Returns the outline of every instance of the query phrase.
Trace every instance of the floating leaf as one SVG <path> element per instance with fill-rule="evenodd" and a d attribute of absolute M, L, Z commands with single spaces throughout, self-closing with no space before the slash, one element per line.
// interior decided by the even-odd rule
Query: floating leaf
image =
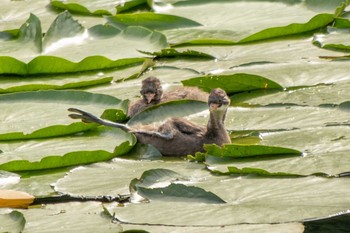
<path fill-rule="evenodd" d="M 240 175 L 257 175 L 261 176 L 278 177 L 303 177 L 303 175 L 289 173 L 281 172 L 271 172 L 258 168 L 249 168 L 247 167 L 240 169 L 236 167 L 230 166 L 228 166 L 228 172 L 224 174 L 231 175 L 231 174 Z M 215 169 L 214 171 L 213 169 L 213 173 L 216 173 Z"/>
<path fill-rule="evenodd" d="M 350 43 L 348 42 L 350 37 L 350 33 L 345 29 L 337 29 L 335 28 L 329 31 L 331 32 L 325 35 L 323 34 L 318 34 L 314 36 L 313 42 L 314 44 L 326 49 L 338 50 L 345 51 L 349 51 L 350 49 Z"/>
<path fill-rule="evenodd" d="M 5 140 L 39 138 L 61 136 L 84 131 L 94 128 L 97 125 L 91 124 L 86 124 L 79 122 L 74 122 L 69 118 L 67 109 L 71 107 L 81 107 L 95 114 L 102 114 L 106 119 L 122 121 L 126 119 L 126 112 L 128 101 L 123 101 L 111 96 L 99 94 L 93 94 L 88 92 L 71 90 L 61 91 L 50 90 L 48 91 L 28 92 L 0 95 L 0 104 L 2 111 L 0 113 L 0 139 Z"/>
<path fill-rule="evenodd" d="M 118 129 L 111 129 L 105 130 L 101 129 L 94 133 L 87 134 L 87 136 L 76 136 L 60 138 L 47 139 L 43 141 L 37 140 L 7 143 L 8 144 L 0 143 L 0 147 L 4 149 L 0 159 L 0 169 L 8 171 L 20 171 L 39 170 L 57 168 L 97 162 L 109 160 L 117 156 L 127 153 L 135 145 L 136 141 L 135 137 L 131 134 L 126 133 Z"/>
<path fill-rule="evenodd" d="M 188 27 L 196 27 L 202 25 L 194 21 L 186 18 L 173 15 L 160 14 L 145 12 L 146 13 L 128 14 L 123 14 L 112 16 L 107 17 L 108 22 L 114 26 L 120 29 L 124 29 L 128 26 L 140 26 L 148 28 L 154 30 L 163 30 L 175 28 Z"/>
<path fill-rule="evenodd" d="M 111 11 L 102 8 L 109 8 L 114 9 L 115 5 L 116 5 L 115 1 L 98 1 L 98 4 L 88 1 L 84 1 L 83 4 L 77 3 L 83 1 L 73 2 L 68 2 L 66 3 L 62 1 L 56 0 L 51 0 L 51 5 L 59 9 L 66 10 L 67 10 L 73 13 L 77 13 L 87 15 L 94 15 L 98 16 L 105 15 L 110 15 L 115 14 Z"/>
<path fill-rule="evenodd" d="M 196 86 L 208 92 L 213 89 L 218 87 L 224 89 L 229 95 L 234 93 L 247 91 L 261 89 L 282 89 L 283 87 L 277 83 L 261 76 L 257 75 L 241 73 L 226 75 L 214 75 L 202 76 L 181 81 L 186 86 Z"/>
<path fill-rule="evenodd" d="M 135 190 L 137 194 L 149 199 L 159 200 L 176 201 L 201 202 L 205 203 L 218 204 L 226 203 L 221 198 L 211 192 L 205 191 L 204 189 L 192 186 L 187 186 L 183 184 L 178 183 L 174 183 L 174 181 L 179 182 L 186 180 L 186 178 L 179 174 L 171 170 L 163 169 L 153 169 L 144 172 L 140 179 L 134 180 L 131 183 L 131 190 Z"/>
<path fill-rule="evenodd" d="M 55 20 L 54 20 L 45 34 L 44 38 L 43 39 L 43 46 L 44 50 L 49 49 L 48 47 L 57 42 L 63 39 L 65 39 L 77 36 L 83 34 L 84 31 L 84 27 L 76 20 L 74 20 L 71 14 L 67 12 L 62 12 L 64 13 L 59 14 Z M 40 39 L 41 41 L 41 37 L 40 35 Z"/>
<path fill-rule="evenodd" d="M 301 152 L 297 150 L 288 148 L 271 146 L 259 145 L 244 145 L 226 144 L 221 147 L 214 144 L 210 145 L 205 145 L 204 148 L 206 150 L 206 154 L 221 157 L 237 158 L 241 158 L 259 156 L 268 156 L 275 155 L 273 156 L 290 155 L 301 155 Z"/>
<path fill-rule="evenodd" d="M 296 23 L 281 27 L 269 28 L 256 33 L 245 38 L 239 41 L 239 43 L 243 43 L 261 40 L 274 38 L 279 37 L 298 34 L 313 31 L 320 28 L 324 27 L 334 21 L 334 16 L 331 14 L 320 14 L 315 16 L 306 23 L 302 24 L 296 24 Z"/>
<path fill-rule="evenodd" d="M 102 78 L 98 78 L 91 80 L 84 81 L 70 82 L 66 83 L 62 85 L 48 84 L 40 83 L 34 84 L 14 85 L 10 87 L 6 88 L 0 88 L 0 93 L 4 93 L 23 92 L 28 91 L 49 90 L 55 90 L 72 89 L 76 88 L 89 87 L 104 84 L 110 83 L 113 79 L 112 77 L 104 77 Z M 53 82 L 56 80 L 52 80 Z M 2 81 L 1 79 L 0 82 Z"/>
<path fill-rule="evenodd" d="M 164 49 L 159 52 L 152 52 L 154 53 L 140 51 L 145 54 L 155 56 L 155 58 L 179 58 L 177 57 L 184 58 L 196 58 L 211 59 L 215 59 L 215 57 L 209 54 L 204 53 L 193 50 L 178 51 L 174 49 L 170 48 L 172 49 Z"/>
<path fill-rule="evenodd" d="M 21 212 L 17 211 L 14 210 L 9 213 L 5 214 L 0 214 L 1 231 L 4 232 L 19 233 L 23 232 L 26 222 L 26 220 Z M 3 192 L 7 190 L 2 190 L 1 192 Z M 10 203 L 14 200 L 12 200 L 8 203 Z M 0 193 L 0 197 L 1 199 L 1 195 Z"/>
<path fill-rule="evenodd" d="M 91 29 L 92 33 L 90 36 L 79 23 L 75 21 L 68 12 L 62 12 L 52 24 L 43 41 L 45 48 L 42 47 L 42 38 L 37 36 L 31 36 L 29 28 L 40 28 L 40 22 L 38 18 L 32 15 L 27 23 L 23 25 L 20 31 L 18 39 L 13 41 L 4 41 L 0 50 L 0 54 L 6 54 L 6 56 L 0 56 L 0 63 L 3 64 L 0 68 L 0 74 L 16 74 L 20 75 L 54 73 L 61 73 L 85 71 L 98 69 L 119 68 L 123 68 L 129 65 L 139 64 L 143 62 L 145 58 L 139 58 L 140 54 L 138 50 L 153 52 L 164 48 L 168 46 L 165 36 L 163 34 L 140 27 L 128 27 L 119 34 L 114 27 L 106 27 L 102 30 Z M 89 57 L 84 53 L 85 49 L 89 51 Z M 123 53 L 115 53 L 118 49 L 123 51 Z M 64 30 L 60 28 L 68 28 Z"/>
<path fill-rule="evenodd" d="M 148 0 L 126 0 L 128 1 L 124 1 L 117 4 L 116 9 L 118 14 L 124 12 L 134 9 L 140 8 L 146 6 L 148 6 L 147 1 Z"/>

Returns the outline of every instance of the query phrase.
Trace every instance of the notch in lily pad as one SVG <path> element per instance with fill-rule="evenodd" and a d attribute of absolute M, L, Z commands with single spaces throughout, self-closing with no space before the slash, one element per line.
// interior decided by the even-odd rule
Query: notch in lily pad
<path fill-rule="evenodd" d="M 178 173 L 168 169 L 150 169 L 152 170 L 145 171 L 139 179 L 132 180 L 129 187 L 132 198 L 135 202 L 136 199 L 140 199 L 140 195 L 143 199 L 143 201 L 156 200 L 168 201 L 177 202 L 195 202 L 211 204 L 221 204 L 226 203 L 225 201 L 215 194 L 198 187 L 185 185 L 184 183 L 191 182 L 190 178 L 188 178 Z"/>

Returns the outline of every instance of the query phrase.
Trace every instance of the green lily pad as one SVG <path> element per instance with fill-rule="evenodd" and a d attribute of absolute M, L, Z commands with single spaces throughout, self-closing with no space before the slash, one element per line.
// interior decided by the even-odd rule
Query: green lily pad
<path fill-rule="evenodd" d="M 71 107 L 81 107 L 95 114 L 103 114 L 106 116 L 110 115 L 110 120 L 126 120 L 127 101 L 123 101 L 111 96 L 98 94 L 94 94 L 82 91 L 60 91 L 50 90 L 48 91 L 28 92 L 0 95 L 0 105 L 3 110 L 0 114 L 1 124 L 0 138 L 4 140 L 40 138 L 59 136 L 71 134 L 88 130 L 97 126 L 93 124 L 86 124 L 79 122 L 74 122 L 69 118 L 67 109 Z M 115 114 L 109 114 L 112 110 Z"/>
<path fill-rule="evenodd" d="M 178 51 L 174 49 L 164 49 L 159 52 L 150 53 L 148 52 L 142 52 L 145 53 L 145 54 L 154 56 L 156 58 L 173 58 L 177 57 L 188 58 L 196 58 L 211 59 L 215 59 L 215 57 L 209 54 L 204 53 L 193 50 L 179 51 Z"/>
<path fill-rule="evenodd" d="M 209 92 L 211 90 L 218 87 L 223 89 L 229 94 L 259 89 L 282 89 L 283 87 L 279 85 L 279 84 L 261 76 L 241 73 L 226 75 L 217 75 L 203 76 L 181 81 L 186 86 L 195 86 L 199 87 L 204 90 Z"/>
<path fill-rule="evenodd" d="M 105 15 L 110 15 L 115 14 L 116 1 L 101 0 L 92 2 L 90 1 L 85 1 L 81 0 L 75 1 L 66 1 L 64 2 L 55 0 L 51 0 L 51 2 L 50 2 L 52 6 L 62 10 L 68 10 L 69 12 L 82 14 L 87 15 L 94 15 L 98 16 Z"/>
<path fill-rule="evenodd" d="M 67 77 L 66 78 L 62 77 L 62 80 L 57 79 L 53 79 L 50 77 L 46 78 L 35 79 L 31 78 L 27 79 L 11 77 L 10 76 L 7 80 L 3 78 L 0 79 L 0 84 L 6 83 L 5 85 L 1 85 L 0 93 L 9 93 L 29 91 L 46 90 L 55 90 L 70 89 L 88 87 L 110 83 L 113 79 L 112 77 L 108 77 L 96 78 L 92 79 L 92 77 L 85 77 L 92 80 L 81 81 L 77 81 Z M 64 79 L 72 81 L 64 81 Z M 48 82 L 53 83 L 48 85 Z M 53 84 L 58 82 L 60 84 Z M 64 84 L 60 83 L 64 82 Z M 5 88 L 3 87 L 8 86 Z"/>
<path fill-rule="evenodd" d="M 286 4 L 283 2 L 260 1 L 236 2 L 225 1 L 221 2 L 212 2 L 204 4 L 183 5 L 172 8 L 169 13 L 180 16 L 190 18 L 206 26 L 193 29 L 179 29 L 169 30 L 164 32 L 167 36 L 170 43 L 177 45 L 187 45 L 192 44 L 201 45 L 246 43 L 247 42 L 256 41 L 309 32 L 322 28 L 331 23 L 334 19 L 334 14 L 325 14 L 325 12 L 334 13 L 334 7 L 329 7 L 321 9 L 311 9 L 303 3 L 299 1 L 294 4 Z M 255 12 L 269 12 L 269 17 L 265 14 L 258 14 Z M 298 12 L 297 16 L 293 13 Z M 277 20 L 270 20 L 271 18 Z M 293 17 L 289 16 L 293 14 Z"/>
<path fill-rule="evenodd" d="M 152 30 L 162 30 L 175 28 L 188 27 L 196 27 L 202 25 L 194 21 L 186 18 L 173 15 L 158 14 L 147 12 L 144 13 L 130 14 L 123 14 L 112 16 L 107 17 L 108 22 L 119 29 L 123 29 L 129 26 L 140 26 L 148 28 Z"/>
<path fill-rule="evenodd" d="M 38 170 L 71 166 L 83 164 L 87 164 L 102 161 L 109 160 L 116 156 L 127 153 L 134 145 L 136 141 L 135 137 L 118 129 L 101 130 L 101 129 L 96 132 L 89 133 L 85 136 L 75 136 L 42 140 L 23 141 L 6 143 L 0 143 L 0 146 L 3 151 L 0 158 L 0 169 L 8 171 L 19 171 Z"/>
<path fill-rule="evenodd" d="M 294 149 L 281 147 L 277 147 L 261 145 L 244 145 L 226 144 L 221 147 L 214 145 L 205 145 L 204 148 L 206 151 L 205 153 L 209 155 L 226 158 L 241 158 L 254 157 L 269 156 L 273 155 L 278 157 L 280 155 L 301 155 L 302 152 Z"/>
<path fill-rule="evenodd" d="M 88 35 L 87 31 L 77 22 L 72 17 L 68 12 L 62 12 L 55 20 L 48 31 L 42 43 L 40 21 L 36 16 L 32 15 L 26 23 L 20 28 L 19 37 L 17 40 L 3 42 L 2 51 L 6 51 L 6 56 L 0 56 L 0 61 L 5 65 L 0 68 L 0 73 L 21 75 L 43 73 L 60 73 L 84 71 L 89 70 L 122 67 L 143 62 L 145 58 L 139 58 L 140 53 L 136 50 L 150 51 L 150 52 L 159 50 L 167 46 L 166 37 L 160 33 L 152 31 L 148 29 L 139 27 L 129 27 L 117 34 L 111 37 L 110 31 L 114 33 L 115 29 L 111 28 L 99 31 L 94 31 L 93 37 Z M 112 49 L 105 46 L 111 41 L 113 41 Z M 123 55 L 113 52 L 119 49 L 123 51 Z M 83 51 L 90 51 L 90 56 L 86 56 Z M 147 47 L 144 39 L 149 42 Z M 61 27 L 68 28 L 64 30 L 60 30 Z M 35 29 L 36 33 L 30 33 Z M 96 37 L 99 32 L 100 36 Z M 41 47 L 43 43 L 45 47 Z"/>

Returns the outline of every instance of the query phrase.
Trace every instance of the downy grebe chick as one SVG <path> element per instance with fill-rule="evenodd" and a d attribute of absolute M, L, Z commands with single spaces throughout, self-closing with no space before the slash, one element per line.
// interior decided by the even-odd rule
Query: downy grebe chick
<path fill-rule="evenodd" d="M 220 146 L 226 143 L 231 143 L 230 137 L 226 130 L 224 123 L 230 100 L 225 91 L 219 88 L 211 90 L 208 100 L 209 112 L 210 114 L 208 123 L 206 127 L 195 124 L 183 118 L 168 118 L 165 122 L 158 125 L 153 124 L 147 125 L 129 126 L 101 119 L 91 114 L 78 109 L 70 108 L 69 111 L 74 112 L 79 114 L 70 114 L 69 116 L 74 119 L 80 119 L 84 122 L 95 122 L 103 125 L 120 128 L 123 130 L 134 134 L 139 142 L 145 144 L 150 144 L 157 148 L 163 156 L 181 156 L 203 151 L 203 144 L 215 144 Z"/>
<path fill-rule="evenodd" d="M 128 110 L 128 117 L 132 117 L 143 110 L 156 104 L 160 103 L 162 96 L 163 92 L 161 84 L 159 79 L 155 77 L 151 76 L 142 81 L 142 86 L 140 92 L 141 96 L 142 94 L 142 99 L 138 100 L 135 102 L 130 104 Z"/>

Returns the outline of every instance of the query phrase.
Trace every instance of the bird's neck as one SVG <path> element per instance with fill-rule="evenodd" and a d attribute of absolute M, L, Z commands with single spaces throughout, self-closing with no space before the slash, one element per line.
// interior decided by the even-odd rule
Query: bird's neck
<path fill-rule="evenodd" d="M 216 135 L 226 131 L 224 123 L 226 112 L 210 112 L 210 115 L 207 127 L 207 132 L 213 136 L 217 136 Z"/>

